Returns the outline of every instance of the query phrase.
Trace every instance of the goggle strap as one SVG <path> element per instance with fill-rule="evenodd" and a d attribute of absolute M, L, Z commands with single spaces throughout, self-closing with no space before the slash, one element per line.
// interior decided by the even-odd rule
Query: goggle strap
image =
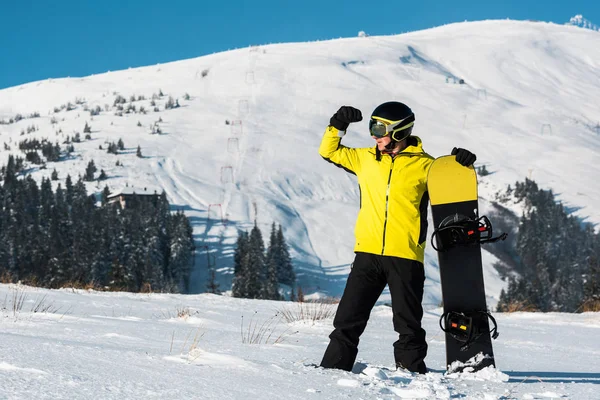
<path fill-rule="evenodd" d="M 401 131 L 409 128 L 413 126 L 414 125 L 414 121 L 400 128 L 396 129 L 393 130 L 392 133 Z"/>
<path fill-rule="evenodd" d="M 414 122 L 398 130 L 392 132 L 391 135 L 390 135 L 393 140 L 398 142 L 403 140 L 410 136 L 412 126 L 414 125 Z M 409 131 L 400 138 L 396 138 L 396 133 L 404 131 L 408 130 Z"/>

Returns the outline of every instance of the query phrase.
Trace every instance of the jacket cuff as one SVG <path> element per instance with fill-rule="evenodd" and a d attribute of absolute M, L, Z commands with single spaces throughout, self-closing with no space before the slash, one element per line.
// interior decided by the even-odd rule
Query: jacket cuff
<path fill-rule="evenodd" d="M 326 133 L 330 136 L 342 138 L 346 133 L 346 131 L 344 130 L 340 130 L 335 127 L 331 125 L 330 124 L 327 128 Z"/>

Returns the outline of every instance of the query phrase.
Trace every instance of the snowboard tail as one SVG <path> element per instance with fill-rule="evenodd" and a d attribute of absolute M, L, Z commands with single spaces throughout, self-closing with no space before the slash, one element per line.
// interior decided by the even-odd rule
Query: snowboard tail
<path fill-rule="evenodd" d="M 432 244 L 438 251 L 444 313 L 439 324 L 446 333 L 446 359 L 448 367 L 458 364 L 467 365 L 476 370 L 495 364 L 489 325 L 482 266 L 480 243 L 482 239 L 491 238 L 491 225 L 487 229 L 486 219 L 481 222 L 478 211 L 477 180 L 474 167 L 465 167 L 456 162 L 455 156 L 444 156 L 435 160 L 430 168 L 428 176 L 428 186 L 435 232 L 432 237 Z M 466 363 L 480 353 L 479 362 L 475 365 Z M 442 320 L 447 324 L 442 327 Z M 494 336 L 498 335 L 494 329 Z"/>

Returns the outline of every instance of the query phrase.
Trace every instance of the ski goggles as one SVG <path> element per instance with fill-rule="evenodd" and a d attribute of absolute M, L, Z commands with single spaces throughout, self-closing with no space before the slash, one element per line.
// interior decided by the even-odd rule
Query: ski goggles
<path fill-rule="evenodd" d="M 377 117 L 372 117 L 369 122 L 369 130 L 372 137 L 381 138 L 402 130 L 407 129 L 413 126 L 415 120 L 414 115 L 412 115 L 400 121 L 391 121 L 387 120 Z"/>

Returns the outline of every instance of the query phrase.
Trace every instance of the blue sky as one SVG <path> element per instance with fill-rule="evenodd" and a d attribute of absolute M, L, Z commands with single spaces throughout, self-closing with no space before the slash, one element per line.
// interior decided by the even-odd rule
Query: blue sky
<path fill-rule="evenodd" d="M 0 4 L 0 88 L 48 78 L 86 75 L 189 58 L 240 47 L 271 43 L 309 41 L 356 36 L 361 29 L 371 35 L 387 35 L 428 28 L 454 22 L 490 19 L 531 19 L 563 23 L 578 13 L 600 26 L 600 0 L 543 1 L 507 0 L 489 2 L 480 0 L 447 2 L 427 0 L 402 1 L 398 0 L 379 1 L 255 0 L 197 1 L 175 0 L 106 0 L 102 1 L 72 0 L 2 0 Z"/>

